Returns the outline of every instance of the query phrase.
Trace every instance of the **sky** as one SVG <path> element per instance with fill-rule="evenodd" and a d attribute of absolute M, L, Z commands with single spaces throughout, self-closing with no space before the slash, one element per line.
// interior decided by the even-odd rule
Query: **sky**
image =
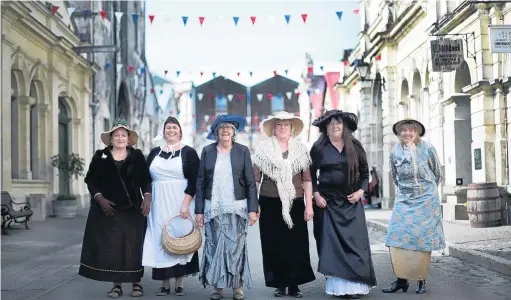
<path fill-rule="evenodd" d="M 216 72 L 216 77 L 222 75 L 245 85 L 251 86 L 272 76 L 274 70 L 285 77 L 284 70 L 288 70 L 288 77 L 294 80 L 299 80 L 301 74 L 306 67 L 305 52 L 310 53 L 315 65 L 315 74 L 331 71 L 339 71 L 343 50 L 356 47 L 358 35 L 360 31 L 360 17 L 352 11 L 359 8 L 359 1 L 283 0 L 278 1 L 260 0 L 225 0 L 221 1 L 207 0 L 146 0 L 146 10 L 148 15 L 155 15 L 154 22 L 146 24 L 146 55 L 151 73 L 163 76 L 168 69 L 167 79 L 177 82 L 193 81 L 198 85 L 212 79 L 212 72 Z M 183 26 L 182 16 L 188 16 L 187 26 Z M 340 21 L 336 15 L 336 11 L 344 11 Z M 234 25 L 233 16 L 239 17 L 238 27 Z M 292 15 L 288 26 L 285 19 L 286 14 Z M 307 14 L 307 19 L 304 25 L 301 14 Z M 256 16 L 255 26 L 251 21 L 250 16 Z M 204 17 L 204 23 L 200 26 L 199 17 Z M 324 70 L 320 71 L 320 66 L 324 66 Z M 180 71 L 179 78 L 175 71 Z M 248 72 L 253 72 L 252 78 Z M 205 75 L 200 75 L 201 70 Z"/>

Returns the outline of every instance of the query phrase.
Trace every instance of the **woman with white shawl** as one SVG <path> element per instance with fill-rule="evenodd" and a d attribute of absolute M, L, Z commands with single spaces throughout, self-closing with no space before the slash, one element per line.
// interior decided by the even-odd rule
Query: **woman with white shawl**
<path fill-rule="evenodd" d="M 309 169 L 311 159 L 306 146 L 295 138 L 304 128 L 303 122 L 298 118 L 287 112 L 279 112 L 261 123 L 262 130 L 270 139 L 260 143 L 253 157 L 255 178 L 259 191 L 260 219 L 260 231 L 265 281 L 266 286 L 275 288 L 274 297 L 283 297 L 286 293 L 286 289 L 290 296 L 298 298 L 304 297 L 298 286 L 315 280 L 315 276 L 310 263 L 307 223 L 313 216 L 311 175 Z"/>

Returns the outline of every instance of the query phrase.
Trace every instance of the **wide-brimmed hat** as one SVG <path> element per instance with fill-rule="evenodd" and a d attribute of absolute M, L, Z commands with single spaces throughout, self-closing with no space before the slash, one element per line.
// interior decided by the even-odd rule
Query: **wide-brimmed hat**
<path fill-rule="evenodd" d="M 319 127 L 322 132 L 326 131 L 326 126 L 331 118 L 336 117 L 340 117 L 349 130 L 353 132 L 357 130 L 358 126 L 358 118 L 355 114 L 348 112 L 343 112 L 342 110 L 338 110 L 334 109 L 326 112 L 312 123 L 313 126 Z"/>
<path fill-rule="evenodd" d="M 419 132 L 419 136 L 421 137 L 425 135 L 426 129 L 425 131 L 425 126 L 420 122 L 414 119 L 404 119 L 397 122 L 393 125 L 393 131 L 396 136 L 398 136 L 399 135 L 398 128 L 403 125 L 406 124 L 417 124 L 421 128 L 421 132 Z"/>
<path fill-rule="evenodd" d="M 127 122 L 128 121 L 121 119 L 119 119 L 114 122 L 114 124 L 110 130 L 102 133 L 101 135 L 101 139 L 104 144 L 108 146 L 112 145 L 111 144 L 111 134 L 116 130 L 120 128 L 125 128 L 128 132 L 128 145 L 132 146 L 138 143 L 138 133 L 130 129 L 130 127 Z"/>
<path fill-rule="evenodd" d="M 215 120 L 213 124 L 211 125 L 210 132 L 207 137 L 207 139 L 212 140 L 216 140 L 215 134 L 217 126 L 223 123 L 229 123 L 233 125 L 236 129 L 239 132 L 243 130 L 245 126 L 245 122 L 246 122 L 244 117 L 237 115 L 219 115 Z"/>
<path fill-rule="evenodd" d="M 302 131 L 304 127 L 303 121 L 299 118 L 290 113 L 283 111 L 276 113 L 268 118 L 262 122 L 261 128 L 268 137 L 271 137 L 273 134 L 273 130 L 277 121 L 281 120 L 285 120 L 291 122 L 292 126 L 292 130 L 291 135 L 294 137 L 299 135 Z"/>

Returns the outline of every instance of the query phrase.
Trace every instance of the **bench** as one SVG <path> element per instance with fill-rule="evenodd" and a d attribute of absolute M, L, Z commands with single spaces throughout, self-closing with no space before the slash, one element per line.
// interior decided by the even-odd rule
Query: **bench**
<path fill-rule="evenodd" d="M 33 214 L 30 203 L 20 203 L 14 202 L 11 195 L 6 191 L 1 191 L 1 217 L 2 215 L 1 234 L 4 235 L 8 235 L 6 227 L 10 228 L 11 223 L 14 221 L 15 223 L 24 224 L 26 229 L 29 229 L 27 224 Z M 14 209 L 13 204 L 18 205 L 22 205 L 21 210 Z"/>

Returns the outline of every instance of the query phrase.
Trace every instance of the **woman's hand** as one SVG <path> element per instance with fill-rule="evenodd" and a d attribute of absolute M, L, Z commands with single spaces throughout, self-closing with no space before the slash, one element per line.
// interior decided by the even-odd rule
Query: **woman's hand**
<path fill-rule="evenodd" d="M 151 202 L 152 196 L 149 194 L 145 194 L 144 196 L 144 200 L 143 200 L 141 205 L 142 213 L 144 216 L 148 216 L 148 215 L 150 211 L 151 206 Z"/>
<path fill-rule="evenodd" d="M 257 213 L 255 212 L 250 212 L 249 215 L 249 224 L 250 226 L 254 225 L 257 221 Z"/>
<path fill-rule="evenodd" d="M 115 211 L 113 207 L 116 204 L 101 196 L 103 195 L 98 195 L 96 198 L 96 200 L 101 207 L 103 211 L 106 216 L 113 216 L 115 215 Z"/>
<path fill-rule="evenodd" d="M 195 221 L 196 219 L 196 223 L 199 228 L 202 228 L 204 225 L 204 215 L 202 214 L 196 214 Z"/>
<path fill-rule="evenodd" d="M 314 212 L 312 206 L 307 206 L 304 212 L 304 218 L 306 222 L 310 221 L 313 217 L 314 216 Z"/>
<path fill-rule="evenodd" d="M 364 193 L 364 191 L 360 189 L 359 190 L 347 196 L 348 201 L 352 204 L 354 204 L 360 200 Z"/>
<path fill-rule="evenodd" d="M 180 217 L 184 219 L 190 218 L 188 217 L 190 216 L 189 209 L 189 203 L 188 203 L 184 201 L 183 202 L 180 209 Z"/>
<path fill-rule="evenodd" d="M 320 192 L 315 192 L 314 195 L 314 200 L 317 206 L 321 208 L 325 208 L 327 205 L 326 200 L 318 193 Z"/>
<path fill-rule="evenodd" d="M 258 206 L 257 218 L 260 218 L 261 210 L 260 206 Z"/>

